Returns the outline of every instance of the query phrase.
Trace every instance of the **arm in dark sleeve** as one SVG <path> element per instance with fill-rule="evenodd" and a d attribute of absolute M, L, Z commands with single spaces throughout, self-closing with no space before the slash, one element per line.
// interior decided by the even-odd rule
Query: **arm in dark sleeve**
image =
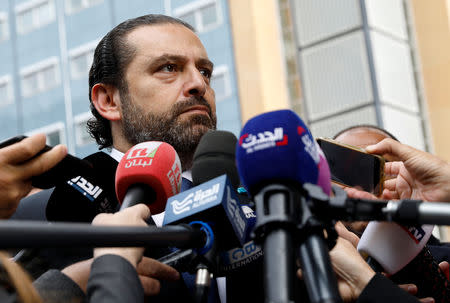
<path fill-rule="evenodd" d="M 37 279 L 33 284 L 36 289 L 41 297 L 43 302 L 48 303 L 65 302 L 82 303 L 86 302 L 86 295 L 76 283 L 71 279 L 67 276 L 58 270 L 49 270 Z"/>
<path fill-rule="evenodd" d="M 420 301 L 415 297 L 400 288 L 391 281 L 378 272 L 370 281 L 364 289 L 358 299 L 356 303 L 419 303 Z"/>
<path fill-rule="evenodd" d="M 130 262 L 119 256 L 115 255 L 105 255 L 95 259 L 92 265 L 87 288 L 87 292 L 88 302 L 106 302 L 110 303 L 117 302 L 144 302 L 144 291 L 136 271 Z"/>

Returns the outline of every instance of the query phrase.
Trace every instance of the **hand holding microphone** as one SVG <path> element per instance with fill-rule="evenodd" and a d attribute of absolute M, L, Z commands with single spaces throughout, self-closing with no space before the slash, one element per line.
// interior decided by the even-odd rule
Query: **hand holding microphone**
<path fill-rule="evenodd" d="M 91 225 L 116 226 L 147 226 L 146 220 L 150 215 L 150 210 L 145 204 L 139 204 L 113 214 L 102 213 L 96 216 Z M 110 254 L 119 255 L 127 260 L 136 268 L 142 257 L 145 248 L 94 248 L 94 258 L 97 258 L 103 255 Z"/>
<path fill-rule="evenodd" d="M 45 147 L 45 135 L 41 134 L 37 134 L 14 144 L 7 146 L 10 143 L 2 143 L 6 146 L 0 149 L 0 195 L 1 199 L 0 204 L 0 218 L 9 218 L 14 212 L 21 198 L 27 195 L 32 188 L 31 178 L 41 174 L 49 170 L 64 158 L 67 153 L 67 147 L 60 145 L 53 148 L 49 151 L 42 154 L 38 155 L 41 150 Z"/>
<path fill-rule="evenodd" d="M 339 237 L 335 246 L 330 252 L 330 257 L 334 271 L 337 275 L 339 292 L 344 302 L 352 302 L 357 300 L 363 290 L 376 273 L 371 268 L 362 258 L 350 240 L 355 235 L 347 231 L 345 227 L 339 221 L 336 225 L 336 229 L 339 234 Z M 303 273 L 300 268 L 297 272 L 298 278 L 303 278 Z"/>

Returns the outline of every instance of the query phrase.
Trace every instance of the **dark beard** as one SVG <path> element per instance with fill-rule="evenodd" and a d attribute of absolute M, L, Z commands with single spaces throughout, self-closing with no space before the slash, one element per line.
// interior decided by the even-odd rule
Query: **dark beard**
<path fill-rule="evenodd" d="M 191 168 L 192 164 L 192 158 L 196 148 L 201 138 L 207 131 L 216 129 L 217 119 L 210 106 L 203 97 L 192 97 L 184 101 L 175 103 L 165 115 L 156 115 L 150 112 L 147 113 L 132 101 L 128 93 L 121 94 L 123 118 L 123 132 L 127 141 L 133 145 L 143 142 L 150 141 L 161 141 L 172 145 L 177 152 L 180 158 L 183 170 L 187 170 Z M 178 118 L 186 109 L 196 105 L 202 105 L 207 107 L 209 111 L 209 117 L 201 114 L 192 116 L 188 121 L 179 121 Z"/>

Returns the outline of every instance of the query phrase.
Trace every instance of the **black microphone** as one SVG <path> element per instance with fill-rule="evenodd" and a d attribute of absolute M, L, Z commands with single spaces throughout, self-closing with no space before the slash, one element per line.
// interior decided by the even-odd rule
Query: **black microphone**
<path fill-rule="evenodd" d="M 67 154 L 62 160 L 53 167 L 47 171 L 39 175 L 32 177 L 32 186 L 43 189 L 49 189 L 55 186 L 63 181 L 73 178 L 83 173 L 93 167 L 92 166 L 91 163 L 69 154 Z M 0 142 L 0 148 L 1 148 L 17 143 L 28 137 L 27 136 L 19 135 Z M 43 153 L 48 151 L 53 148 L 47 144 L 43 149 L 36 154 L 33 158 L 37 157 Z"/>
<path fill-rule="evenodd" d="M 208 251 L 197 252 L 196 261 L 191 261 L 191 271 L 196 271 L 197 276 L 195 297 L 198 302 L 206 301 L 211 279 L 211 272 L 217 275 L 218 253 L 245 244 L 248 240 L 251 228 L 246 216 L 237 196 L 235 188 L 239 185 L 239 179 L 234 162 L 234 151 L 237 140 L 233 134 L 225 131 L 211 131 L 203 136 L 194 155 L 192 174 L 195 187 L 169 199 L 166 209 L 164 224 L 175 224 L 183 222 L 189 222 L 206 221 L 213 231 L 215 240 Z"/>
<path fill-rule="evenodd" d="M 226 174 L 230 181 L 232 186 L 236 189 L 240 186 L 240 180 L 235 161 L 235 150 L 237 139 L 232 132 L 215 130 L 216 131 L 210 131 L 201 138 L 193 157 L 192 176 L 194 186 L 199 185 L 221 175 Z"/>
<path fill-rule="evenodd" d="M 91 167 L 85 169 L 78 175 L 67 179 L 63 179 L 55 188 L 49 199 L 46 209 L 46 217 L 50 221 L 87 222 L 91 222 L 96 215 L 104 212 L 111 213 L 116 211 L 119 204 L 116 198 L 114 184 L 116 170 L 118 162 L 103 152 L 97 152 L 85 158 L 84 161 L 90 162 Z"/>
<path fill-rule="evenodd" d="M 232 186 L 233 191 L 239 186 L 240 181 L 235 162 L 235 147 L 238 139 L 232 133 L 225 131 L 210 131 L 202 137 L 197 147 L 194 157 L 192 171 L 193 185 L 199 185 L 224 174 L 226 174 Z M 240 244 L 226 251 L 219 251 L 219 257 L 217 271 L 218 276 L 226 275 L 239 269 L 248 264 L 249 258 L 256 259 L 261 256 L 261 252 L 260 248 L 255 246 L 253 242 L 248 242 L 243 248 Z M 190 250 L 190 254 L 186 251 L 176 251 L 167 256 L 158 260 L 173 267 L 185 272 L 194 257 L 193 255 L 194 251 Z M 256 218 L 253 211 L 248 205 L 248 203 L 244 203 L 241 207 L 250 225 L 249 230 L 251 230 Z M 249 202 L 246 192 L 242 191 L 237 193 L 240 202 L 244 201 Z M 230 248 L 233 245 L 225 245 Z"/>

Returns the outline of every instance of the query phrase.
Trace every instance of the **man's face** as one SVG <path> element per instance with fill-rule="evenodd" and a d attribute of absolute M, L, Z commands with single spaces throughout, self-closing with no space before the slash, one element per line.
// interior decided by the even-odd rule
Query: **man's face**
<path fill-rule="evenodd" d="M 136 49 L 134 57 L 125 71 L 126 88 L 120 91 L 120 95 L 122 115 L 122 131 L 125 138 L 131 145 L 146 141 L 163 141 L 172 145 L 177 151 L 181 158 L 186 155 L 192 155 L 200 139 L 208 130 L 216 128 L 215 100 L 214 92 L 210 86 L 210 79 L 213 67 L 201 42 L 193 32 L 181 25 L 168 24 L 139 27 L 128 34 L 126 41 Z"/>

